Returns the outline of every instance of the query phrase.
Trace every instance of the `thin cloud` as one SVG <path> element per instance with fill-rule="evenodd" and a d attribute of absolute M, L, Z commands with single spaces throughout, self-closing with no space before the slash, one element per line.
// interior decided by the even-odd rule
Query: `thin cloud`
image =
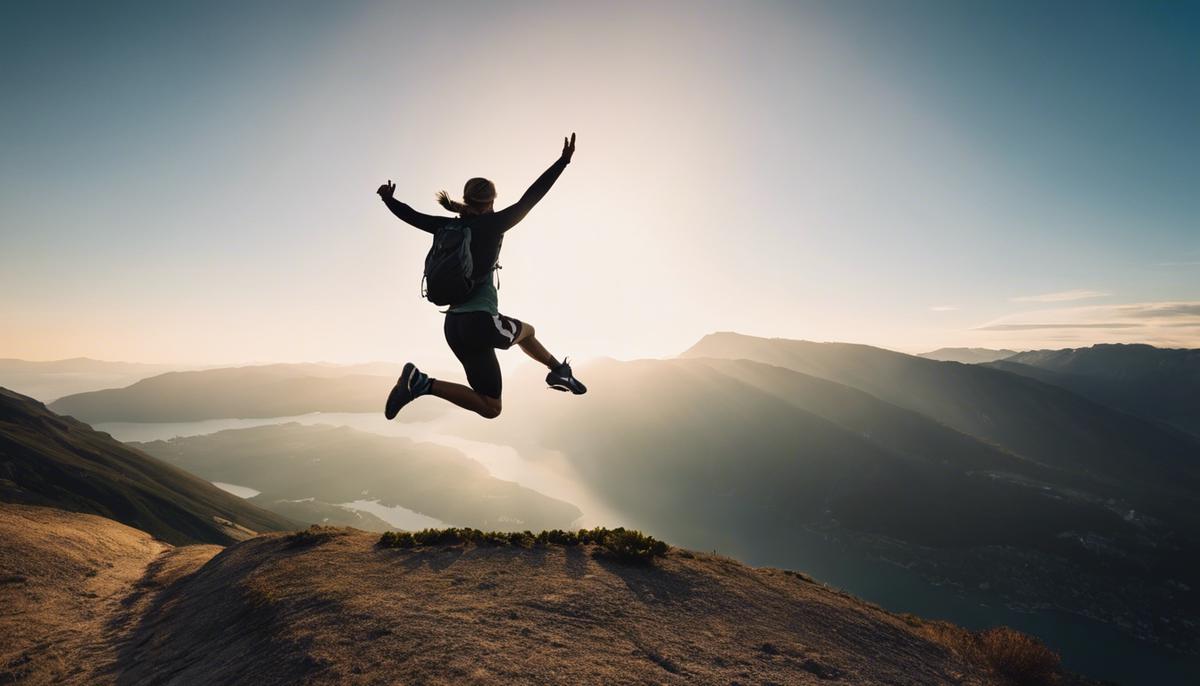
<path fill-rule="evenodd" d="M 1014 302 L 1062 302 L 1073 301 L 1110 296 L 1110 293 L 1093 290 L 1080 289 L 1071 290 L 1011 298 L 1010 300 Z"/>
<path fill-rule="evenodd" d="M 995 324 L 976 327 L 977 330 L 992 331 L 1014 331 L 1048 329 L 1114 329 L 1137 328 L 1137 324 L 1109 322 L 1097 323 L 1069 323 L 1047 322 L 1049 323 L 1007 324 Z"/>
<path fill-rule="evenodd" d="M 1186 318 L 1200 318 L 1200 303 L 1158 303 L 1140 304 L 1124 309 L 1128 316 L 1140 318 L 1167 319 Z"/>
<path fill-rule="evenodd" d="M 997 333 L 1008 332 L 1004 342 L 1022 345 L 1038 345 L 1035 339 L 1021 336 L 1021 331 L 1047 341 L 1066 336 L 1077 337 L 1080 342 L 1141 342 L 1172 347 L 1200 347 L 1200 301 L 1164 301 L 1071 307 L 1036 310 L 1011 314 L 976 327 L 976 331 Z"/>
<path fill-rule="evenodd" d="M 932 306 L 928 309 L 935 312 L 944 312 L 955 311 L 959 309 L 959 308 L 955 306 L 939 305 L 937 306 Z"/>

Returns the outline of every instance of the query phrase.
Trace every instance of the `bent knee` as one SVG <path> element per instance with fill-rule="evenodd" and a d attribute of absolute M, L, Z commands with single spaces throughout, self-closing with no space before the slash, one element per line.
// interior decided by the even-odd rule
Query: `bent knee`
<path fill-rule="evenodd" d="M 517 337 L 514 342 L 519 342 L 534 336 L 536 332 L 534 326 L 526 322 L 521 322 L 521 329 Z"/>
<path fill-rule="evenodd" d="M 477 412 L 480 416 L 486 419 L 493 419 L 499 417 L 501 413 L 502 407 L 499 400 L 493 400 L 489 399 L 489 402 Z"/>

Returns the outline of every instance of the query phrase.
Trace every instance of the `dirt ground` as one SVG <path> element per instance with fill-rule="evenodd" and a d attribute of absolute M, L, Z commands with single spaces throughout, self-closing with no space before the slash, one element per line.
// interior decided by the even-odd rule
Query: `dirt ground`
<path fill-rule="evenodd" d="M 300 543 L 283 534 L 264 535 L 230 546 L 168 546 L 143 533 L 99 517 L 36 507 L 0 505 L 0 646 L 0 684 L 680 684 L 997 684 L 985 668 L 970 664 L 885 611 L 786 571 L 750 568 L 730 559 L 675 549 L 652 566 L 607 561 L 592 547 L 495 547 L 449 546 L 405 550 L 377 548 L 378 535 L 346 529 Z"/>

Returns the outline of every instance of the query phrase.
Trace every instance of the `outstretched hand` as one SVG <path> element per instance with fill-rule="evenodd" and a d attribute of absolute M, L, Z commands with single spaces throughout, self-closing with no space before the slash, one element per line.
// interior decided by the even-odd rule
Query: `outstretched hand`
<path fill-rule="evenodd" d="M 376 191 L 379 196 L 384 199 L 392 198 L 395 190 L 395 185 L 390 179 L 387 184 L 381 185 Z"/>
<path fill-rule="evenodd" d="M 564 136 L 564 144 L 562 154 L 562 158 L 569 162 L 574 154 L 575 146 L 576 134 L 573 132 L 570 136 L 569 140 Z"/>

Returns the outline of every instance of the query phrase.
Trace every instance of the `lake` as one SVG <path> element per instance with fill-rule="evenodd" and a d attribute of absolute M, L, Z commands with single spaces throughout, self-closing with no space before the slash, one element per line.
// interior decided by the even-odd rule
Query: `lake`
<path fill-rule="evenodd" d="M 576 527 L 615 526 L 629 525 L 624 517 L 610 508 L 586 487 L 569 462 L 560 454 L 546 449 L 535 456 L 524 456 L 510 446 L 467 439 L 448 433 L 443 422 L 387 422 L 377 413 L 310 413 L 302 415 L 276 418 L 222 419 L 172 423 L 140 423 L 118 422 L 95 424 L 94 428 L 108 433 L 118 440 L 144 442 L 208 434 L 229 429 L 240 429 L 293 422 L 310 425 L 347 426 L 361 431 L 437 444 L 457 450 L 480 463 L 496 478 L 514 482 L 548 496 L 572 503 L 582 511 L 582 516 L 572 524 Z"/>

